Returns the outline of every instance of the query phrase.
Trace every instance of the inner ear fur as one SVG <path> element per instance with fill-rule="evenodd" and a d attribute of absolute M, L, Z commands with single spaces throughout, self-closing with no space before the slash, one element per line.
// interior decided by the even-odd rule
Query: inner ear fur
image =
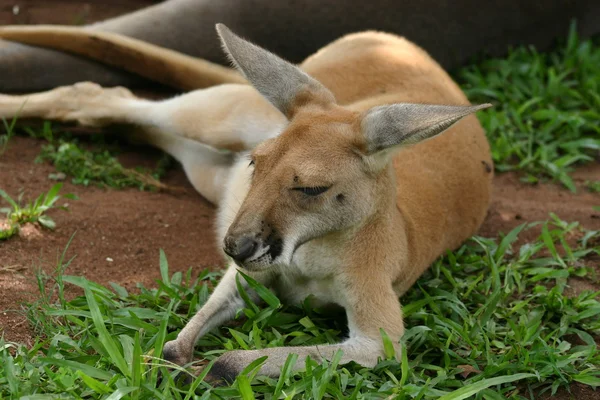
<path fill-rule="evenodd" d="M 442 133 L 464 117 L 477 111 L 490 107 L 491 104 L 460 106 L 434 105 L 424 104 L 400 103 L 396 104 L 375 107 L 365 113 L 361 121 L 361 130 L 366 146 L 366 155 L 372 155 L 383 150 L 415 144 L 434 137 Z"/>

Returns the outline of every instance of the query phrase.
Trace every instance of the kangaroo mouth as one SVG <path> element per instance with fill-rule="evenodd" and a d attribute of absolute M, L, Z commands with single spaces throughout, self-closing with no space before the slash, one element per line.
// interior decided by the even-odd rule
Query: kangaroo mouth
<path fill-rule="evenodd" d="M 254 255 L 241 263 L 236 263 L 241 267 L 251 270 L 265 269 L 273 266 L 274 262 L 283 252 L 283 241 L 280 239 L 267 238 L 263 247 L 257 251 Z"/>
<path fill-rule="evenodd" d="M 269 253 L 271 247 L 269 246 L 265 246 L 267 247 L 264 247 L 260 250 L 254 255 L 252 257 L 245 261 L 245 263 L 251 263 L 255 261 L 259 260 Z"/>
<path fill-rule="evenodd" d="M 267 238 L 268 248 L 267 254 L 270 256 L 271 260 L 275 260 L 276 258 L 280 256 L 283 250 L 283 241 L 280 239 L 269 240 L 269 238 Z"/>

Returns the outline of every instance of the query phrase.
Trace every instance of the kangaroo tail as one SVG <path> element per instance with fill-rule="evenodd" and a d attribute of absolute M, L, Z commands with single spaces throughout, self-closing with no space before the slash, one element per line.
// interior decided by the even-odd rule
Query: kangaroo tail
<path fill-rule="evenodd" d="M 192 57 L 164 48 L 119 34 L 85 28 L 47 25 L 35 25 L 33 26 L 10 26 L 0 27 L 0 39 L 14 41 L 32 45 L 50 48 L 86 57 L 125 70 L 171 87 L 186 90 L 198 89 L 225 83 L 246 83 L 245 79 L 233 69 Z"/>

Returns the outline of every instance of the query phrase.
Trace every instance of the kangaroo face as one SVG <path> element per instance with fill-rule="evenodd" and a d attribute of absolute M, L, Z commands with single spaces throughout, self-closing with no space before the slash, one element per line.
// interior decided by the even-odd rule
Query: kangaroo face
<path fill-rule="evenodd" d="M 359 114 L 333 106 L 326 109 L 318 109 L 298 113 L 285 130 L 277 137 L 261 144 L 252 151 L 248 167 L 254 169 L 250 189 L 226 235 L 224 249 L 238 264 L 249 269 L 264 269 L 276 264 L 289 264 L 296 249 L 301 245 L 313 239 L 351 228 L 365 219 L 373 210 L 376 176 L 368 170 L 359 152 Z"/>

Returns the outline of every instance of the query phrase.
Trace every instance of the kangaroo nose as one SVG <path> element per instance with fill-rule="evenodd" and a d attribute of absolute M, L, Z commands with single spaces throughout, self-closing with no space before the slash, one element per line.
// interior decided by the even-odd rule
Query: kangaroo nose
<path fill-rule="evenodd" d="M 233 258 L 235 261 L 242 262 L 254 254 L 258 244 L 252 237 L 244 236 L 236 240 L 231 240 L 231 238 L 226 238 L 225 243 L 224 250 L 226 254 Z"/>

